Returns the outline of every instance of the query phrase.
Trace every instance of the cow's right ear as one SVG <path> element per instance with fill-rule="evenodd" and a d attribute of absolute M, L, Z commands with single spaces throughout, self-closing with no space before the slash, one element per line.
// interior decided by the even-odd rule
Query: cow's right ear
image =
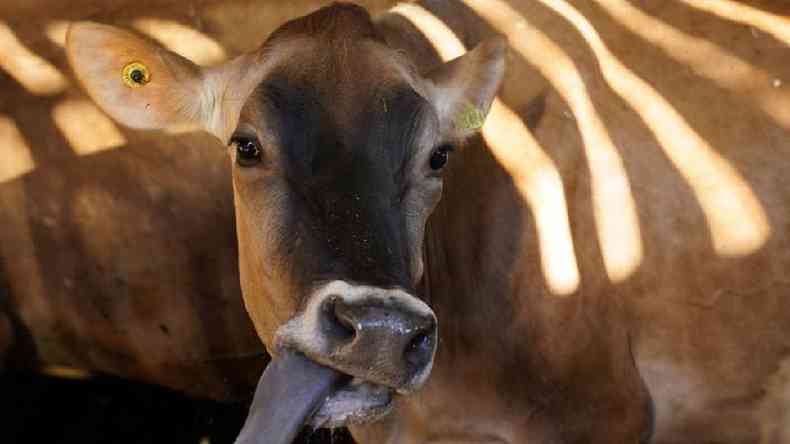
<path fill-rule="evenodd" d="M 464 139 L 481 128 L 502 81 L 504 74 L 507 45 L 506 40 L 500 37 L 492 37 L 465 54 L 442 65 L 428 76 L 432 83 L 433 102 L 439 117 L 441 129 L 441 137 L 448 141 Z"/>
<path fill-rule="evenodd" d="M 66 47 L 69 61 L 77 77 L 93 100 L 117 121 L 132 128 L 155 129 L 178 123 L 195 123 L 218 135 L 217 121 L 223 110 L 216 109 L 221 101 L 214 100 L 222 95 L 222 82 L 210 82 L 208 72 L 186 59 L 143 37 L 115 27 L 91 22 L 78 22 L 71 25 L 67 34 Z"/>

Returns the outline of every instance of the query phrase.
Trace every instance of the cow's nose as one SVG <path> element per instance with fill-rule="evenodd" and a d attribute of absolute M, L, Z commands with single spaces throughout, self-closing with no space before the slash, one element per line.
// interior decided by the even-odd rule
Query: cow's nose
<path fill-rule="evenodd" d="M 437 323 L 435 315 L 428 305 L 412 295 L 400 289 L 386 289 L 352 284 L 338 280 L 325 284 L 309 296 L 308 303 L 304 310 L 278 329 L 276 341 L 278 348 L 290 348 L 302 353 L 312 360 L 363 381 L 392 388 L 401 393 L 410 393 L 420 388 L 430 374 L 437 345 Z"/>
<path fill-rule="evenodd" d="M 380 298 L 372 297 L 347 300 L 340 297 L 330 297 L 327 301 L 328 306 L 323 311 L 327 317 L 326 322 L 335 324 L 334 330 L 341 334 L 335 335 L 337 359 L 341 359 L 373 363 L 382 374 L 388 374 L 392 379 L 391 386 L 402 386 L 405 381 L 422 372 L 431 361 L 436 343 L 436 323 L 432 314 L 416 310 L 407 305 L 400 304 L 396 298 Z"/>

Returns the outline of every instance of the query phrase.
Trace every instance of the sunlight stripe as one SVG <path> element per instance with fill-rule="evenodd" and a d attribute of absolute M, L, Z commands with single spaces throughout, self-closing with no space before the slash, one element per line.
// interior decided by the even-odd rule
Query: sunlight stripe
<path fill-rule="evenodd" d="M 499 0 L 463 0 L 467 5 L 493 26 L 508 36 L 513 49 L 539 70 L 571 108 L 583 141 L 591 177 L 591 187 L 594 215 L 599 242 L 608 276 L 614 282 L 620 282 L 631 276 L 643 260 L 643 249 L 636 206 L 622 159 L 594 105 L 579 71 L 569 56 L 554 42 L 532 25 L 506 2 Z"/>
<path fill-rule="evenodd" d="M 31 148 L 21 133 L 14 120 L 7 116 L 0 114 L 0 183 L 7 182 L 35 170 L 36 165 L 31 152 Z"/>
<path fill-rule="evenodd" d="M 771 229 L 765 212 L 751 188 L 730 163 L 722 157 L 699 135 L 690 126 L 672 105 L 646 82 L 634 74 L 612 54 L 592 25 L 574 8 L 563 0 L 539 0 L 565 19 L 577 29 L 590 47 L 599 61 L 604 78 L 609 85 L 640 117 L 653 134 L 671 161 L 691 187 L 705 215 L 713 240 L 715 251 L 722 256 L 739 256 L 753 253 L 764 245 L 770 235 Z"/>
<path fill-rule="evenodd" d="M 775 86 L 775 79 L 767 72 L 746 62 L 713 43 L 704 39 L 691 36 L 645 13 L 625 0 L 594 0 L 623 26 L 660 49 L 671 58 L 690 67 L 698 75 L 712 81 L 722 88 L 739 95 L 757 99 L 762 109 L 775 121 L 786 128 L 790 128 L 790 91 L 778 90 Z"/>
<path fill-rule="evenodd" d="M 748 5 L 728 0 L 677 0 L 694 8 L 708 12 L 727 20 L 732 21 L 756 28 L 771 35 L 775 38 L 790 46 L 790 19 L 764 11 Z"/>
<path fill-rule="evenodd" d="M 100 110 L 93 102 L 83 99 L 68 99 L 59 102 L 52 108 L 52 117 L 56 125 L 68 141 L 72 149 L 79 155 L 87 155 L 120 147 L 126 145 L 126 140 L 114 122 Z"/>
<path fill-rule="evenodd" d="M 139 31 L 155 39 L 172 51 L 200 65 L 214 65 L 227 59 L 226 52 L 217 41 L 195 29 L 171 20 L 152 18 L 140 18 L 133 21 L 133 27 Z"/>
<path fill-rule="evenodd" d="M 41 57 L 35 54 L 22 44 L 8 25 L 0 20 L 0 68 L 5 71 L 28 91 L 33 94 L 41 96 L 52 95 L 62 92 L 68 85 L 66 78 L 50 63 Z"/>

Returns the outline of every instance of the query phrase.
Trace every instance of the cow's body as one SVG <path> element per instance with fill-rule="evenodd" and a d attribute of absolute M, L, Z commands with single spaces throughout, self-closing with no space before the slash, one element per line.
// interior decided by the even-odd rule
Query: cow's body
<path fill-rule="evenodd" d="M 790 109 L 783 79 L 790 79 L 787 45 L 760 29 L 738 26 L 677 2 L 647 11 L 687 35 L 666 34 L 664 51 L 640 40 L 589 1 L 576 4 L 620 60 L 676 109 L 673 115 L 650 91 L 626 88 L 611 61 L 601 59 L 559 13 L 536 1 L 511 3 L 526 21 L 498 22 L 511 40 L 508 74 L 492 118 L 507 116 L 508 109 L 529 123 L 545 156 L 536 155 L 536 145 L 501 146 L 494 131 L 453 154 L 440 203 L 429 222 L 425 244 L 426 280 L 422 295 L 439 319 L 440 342 L 431 378 L 420 392 L 398 400 L 397 410 L 381 422 L 354 429 L 359 442 L 629 442 L 648 438 L 655 424 L 654 442 L 781 442 L 785 440 L 790 319 L 789 290 L 790 157 L 785 109 Z M 3 267 L 16 319 L 24 324 L 43 361 L 81 365 L 151 380 L 198 393 L 219 394 L 226 390 L 213 370 L 190 364 L 227 356 L 240 357 L 261 352 L 237 296 L 228 171 L 212 151 L 191 148 L 187 162 L 167 163 L 179 145 L 205 143 L 173 135 L 161 151 L 142 146 L 153 137 L 124 133 L 141 147 L 43 165 L 27 176 L 1 184 L 2 225 Z M 440 57 L 405 13 L 378 21 L 389 44 L 404 49 L 422 72 L 438 65 Z M 469 48 L 496 31 L 469 8 L 448 2 L 426 1 L 423 6 L 444 21 Z M 573 60 L 603 128 L 591 126 L 578 90 L 568 90 L 567 71 L 536 71 L 545 47 L 533 27 L 555 42 Z M 564 220 L 537 216 L 543 209 L 553 216 L 558 191 L 542 180 L 554 171 L 562 178 L 573 251 L 562 250 Z M 628 195 L 633 196 L 637 237 L 628 223 L 604 244 L 600 227 L 608 214 L 629 218 Z M 601 134 L 608 134 L 622 163 L 594 186 L 595 168 L 612 167 L 612 157 L 600 156 Z M 709 68 L 702 56 L 721 63 L 727 53 L 748 63 L 734 74 Z M 679 54 L 669 49 L 694 43 L 697 37 L 719 45 Z M 551 203 L 531 199 L 524 189 L 544 184 Z M 205 391 L 179 375 L 192 372 L 202 375 Z M 594 195 L 603 189 L 615 194 L 596 209 Z M 626 172 L 630 194 L 617 187 L 618 171 Z M 766 2 L 766 9 L 787 14 L 780 2 Z M 165 279 L 153 269 L 163 265 L 176 274 Z M 131 245 L 146 253 L 126 255 Z"/>
<path fill-rule="evenodd" d="M 4 302 L 12 307 L 12 319 L 18 329 L 13 359 L 40 360 L 42 365 L 65 365 L 108 372 L 163 384 L 201 396 L 224 397 L 245 395 L 261 367 L 264 353 L 239 302 L 232 215 L 222 155 L 210 144 L 189 154 L 191 160 L 184 163 L 182 137 L 173 137 L 169 147 L 151 147 L 143 137 L 130 147 L 86 157 L 65 158 L 50 165 L 44 163 L 25 177 L 4 183 L 0 189 L 3 205 L 3 278 L 11 290 Z M 205 186 L 193 187 L 189 177 Z"/>

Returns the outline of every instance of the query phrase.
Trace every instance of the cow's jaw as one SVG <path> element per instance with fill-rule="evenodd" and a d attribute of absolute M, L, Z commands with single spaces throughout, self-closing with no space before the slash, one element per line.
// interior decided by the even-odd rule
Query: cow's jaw
<path fill-rule="evenodd" d="M 316 428 L 324 427 L 333 428 L 351 425 L 359 425 L 379 420 L 388 414 L 392 410 L 394 394 L 392 389 L 379 385 L 356 379 L 353 379 L 328 395 L 322 405 L 309 421 L 310 425 Z"/>
<path fill-rule="evenodd" d="M 258 383 L 248 417 L 235 444 L 290 444 L 304 424 L 316 427 L 340 427 L 353 424 L 357 425 L 378 420 L 391 411 L 394 391 L 390 388 L 352 378 L 338 371 L 315 362 L 294 351 L 284 350 L 269 365 Z"/>

